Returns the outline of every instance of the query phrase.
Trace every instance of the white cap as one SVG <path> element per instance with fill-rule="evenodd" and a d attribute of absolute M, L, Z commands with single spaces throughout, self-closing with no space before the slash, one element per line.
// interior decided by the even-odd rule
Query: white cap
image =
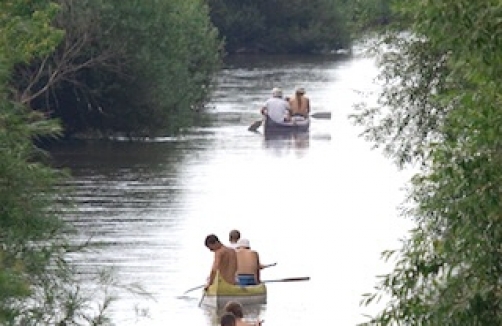
<path fill-rule="evenodd" d="M 241 238 L 241 239 L 238 240 L 236 247 L 238 248 L 242 247 L 246 248 L 250 248 L 250 244 L 249 240 Z"/>
<path fill-rule="evenodd" d="M 297 87 L 296 90 L 297 93 L 301 93 L 302 94 L 306 93 L 305 88 L 301 87 Z"/>
<path fill-rule="evenodd" d="M 282 89 L 280 88 L 273 88 L 272 91 L 272 95 L 275 97 L 282 97 L 283 93 L 282 94 Z"/>

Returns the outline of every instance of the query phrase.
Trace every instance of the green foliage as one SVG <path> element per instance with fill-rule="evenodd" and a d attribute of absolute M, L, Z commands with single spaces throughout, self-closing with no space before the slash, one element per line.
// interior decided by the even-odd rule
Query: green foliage
<path fill-rule="evenodd" d="M 0 109 L 2 113 L 0 117 L 0 154 L 2 158 L 0 162 L 0 237 L 2 245 L 0 251 L 0 293 L 2 293 L 0 303 L 0 322 L 3 324 L 17 314 L 9 302 L 14 298 L 22 298 L 31 294 L 33 279 L 37 277 L 40 269 L 45 269 L 48 265 L 51 255 L 44 247 L 36 244 L 50 239 L 53 232 L 60 228 L 59 221 L 45 211 L 53 194 L 53 184 L 57 179 L 56 172 L 38 163 L 35 157 L 37 153 L 31 143 L 32 137 L 42 134 L 40 127 L 45 130 L 47 122 L 8 102 L 4 97 L 0 104 Z"/>
<path fill-rule="evenodd" d="M 347 0 L 343 2 L 345 7 L 345 11 L 349 18 L 349 24 L 353 32 L 357 35 L 364 34 L 370 32 L 381 31 L 386 28 L 388 28 L 388 24 L 392 22 L 400 21 L 399 17 L 391 9 L 393 0 L 359 0 L 351 1 Z"/>
<path fill-rule="evenodd" d="M 25 1 L 5 0 L 0 3 L 0 50 L 5 56 L 6 60 L 13 63 L 20 62 L 27 62 L 35 57 L 44 55 L 53 51 L 54 47 L 59 43 L 63 34 L 62 31 L 56 29 L 49 24 L 57 12 L 59 7 L 52 1 L 43 0 Z"/>
<path fill-rule="evenodd" d="M 386 43 L 381 54 L 383 90 L 378 107 L 364 109 L 354 120 L 366 127 L 365 135 L 401 165 L 407 162 L 420 162 L 423 171 L 415 176 L 410 197 L 412 208 L 407 212 L 418 224 L 395 255 L 398 259 L 395 269 L 383 278 L 377 288 L 379 293 L 368 295 L 363 303 L 369 304 L 379 296 L 389 298 L 387 306 L 367 323 L 378 325 L 502 325 L 502 262 L 501 191 L 499 185 L 502 181 L 501 157 L 502 103 L 502 33 L 500 1 L 471 2 L 466 0 L 433 2 L 419 0 L 398 3 L 396 15 L 408 22 L 409 30 L 405 33 L 390 32 L 381 39 Z"/>
<path fill-rule="evenodd" d="M 150 134 L 160 130 L 174 132 L 191 125 L 199 107 L 203 106 L 208 99 L 213 87 L 213 77 L 220 67 L 220 46 L 216 31 L 209 21 L 207 7 L 200 0 L 182 1 L 158 1 L 155 6 L 147 5 L 140 1 L 122 1 L 114 10 L 115 16 L 112 20 L 114 29 L 110 36 L 126 42 L 125 58 L 129 64 L 125 73 L 130 77 L 117 81 L 121 85 L 110 92 L 116 103 L 111 107 L 106 120 L 113 129 L 126 131 L 131 130 L 139 133 Z"/>
<path fill-rule="evenodd" d="M 57 0 L 61 10 L 52 24 L 65 32 L 64 39 L 54 51 L 45 56 L 32 59 L 26 64 L 18 64 L 15 68 L 11 84 L 16 90 L 20 101 L 61 120 L 67 135 L 97 131 L 104 134 L 124 133 L 128 135 L 153 136 L 157 134 L 175 133 L 192 124 L 197 112 L 207 101 L 213 89 L 213 77 L 220 67 L 221 47 L 216 30 L 210 23 L 208 9 L 203 0 L 175 1 L 166 0 L 149 3 L 133 0 L 113 2 L 104 2 L 100 0 Z"/>
<path fill-rule="evenodd" d="M 64 209 L 68 208 L 65 198 L 59 193 L 59 185 L 67 176 L 64 172 L 51 168 L 46 153 L 33 144 L 38 137 L 58 137 L 62 129 L 56 120 L 48 120 L 44 114 L 32 110 L 22 103 L 9 86 L 12 70 L 24 60 L 37 60 L 37 56 L 52 53 L 62 33 L 49 26 L 56 13 L 54 4 L 49 1 L 2 1 L 0 7 L 2 42 L 0 48 L 0 260 L 0 325 L 18 325 L 111 325 L 106 313 L 114 298 L 105 294 L 117 285 L 113 280 L 96 278 L 93 283 L 98 286 L 94 294 L 82 290 L 80 276 L 73 265 L 67 261 L 68 254 L 83 249 L 69 244 L 71 230 L 59 217 Z M 97 297 L 103 297 L 102 307 L 94 307 L 99 304 Z"/>
<path fill-rule="evenodd" d="M 311 53 L 334 50 L 349 47 L 351 40 L 347 27 L 347 19 L 344 14 L 344 7 L 341 0 L 292 0 L 286 1 L 244 0 L 240 1 L 226 0 L 209 1 L 211 19 L 225 40 L 225 50 L 232 53 L 244 51 L 274 53 Z"/>
<path fill-rule="evenodd" d="M 36 162 L 38 154 L 30 141 L 35 137 L 45 134 L 53 134 L 58 131 L 57 126 L 47 121 L 41 116 L 11 102 L 6 85 L 12 65 L 17 62 L 30 59 L 37 55 L 47 52 L 49 44 L 56 42 L 60 33 L 47 26 L 55 13 L 53 4 L 47 1 L 38 1 L 33 8 L 20 3 L 7 1 L 0 4 L 0 29 L 2 37 L 0 47 L 0 158 L 0 218 L 0 323 L 5 324 L 15 319 L 19 314 L 18 308 L 14 308 L 11 301 L 27 297 L 32 293 L 33 278 L 38 268 L 46 268 L 49 258 L 42 248 L 37 248 L 36 242 L 48 240 L 48 235 L 60 227 L 58 220 L 45 212 L 51 197 L 52 186 L 57 179 L 56 172 Z"/>

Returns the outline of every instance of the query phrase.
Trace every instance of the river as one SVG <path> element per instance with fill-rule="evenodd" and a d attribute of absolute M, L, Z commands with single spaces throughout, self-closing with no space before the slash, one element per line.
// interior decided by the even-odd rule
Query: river
<path fill-rule="evenodd" d="M 362 99 L 358 91 L 375 89 L 373 82 L 377 69 L 373 60 L 356 54 L 349 56 L 242 56 L 230 59 L 220 75 L 218 88 L 211 104 L 211 126 L 196 128 L 183 137 L 153 139 L 145 142 L 90 142 L 59 146 L 51 151 L 56 163 L 71 170 L 73 177 L 67 186 L 74 188 L 76 206 L 64 216 L 80 230 L 79 239 L 99 245 L 99 249 L 73 257 L 76 264 L 86 270 L 114 266 L 119 282 L 141 284 L 152 298 L 137 297 L 119 289 L 114 292 L 119 299 L 112 307 L 113 322 L 118 325 L 218 325 L 215 311 L 197 306 L 202 293 L 195 291 L 184 295 L 185 290 L 204 283 L 212 263 L 212 254 L 203 245 L 206 234 L 215 233 L 226 243 L 229 230 L 237 228 L 250 240 L 252 248 L 258 250 L 263 263 L 278 263 L 262 272 L 264 280 L 309 276 L 310 281 L 268 284 L 268 304 L 246 310 L 248 320 L 265 319 L 264 325 L 282 325 L 297 326 L 311 324 L 354 325 L 366 319 L 362 314 L 375 312 L 376 307 L 360 307 L 361 294 L 372 291 L 377 276 L 391 268 L 380 259 L 381 250 L 396 248 L 411 223 L 400 217 L 397 208 L 406 195 L 402 190 L 411 174 L 398 170 L 391 161 L 358 136 L 362 129 L 352 125 L 346 117 L 354 111 L 353 105 Z M 258 111 L 273 87 L 282 87 L 288 96 L 297 86 L 304 86 L 311 100 L 313 112 L 332 112 L 332 120 L 317 119 L 312 121 L 309 137 L 298 139 L 265 140 L 262 134 L 249 132 L 246 128 L 260 117 Z"/>

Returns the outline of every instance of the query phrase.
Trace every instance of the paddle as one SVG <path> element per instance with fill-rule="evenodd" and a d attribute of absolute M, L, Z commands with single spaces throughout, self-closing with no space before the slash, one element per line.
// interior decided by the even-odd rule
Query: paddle
<path fill-rule="evenodd" d="M 193 291 L 203 288 L 205 285 L 204 283 L 203 285 L 197 286 L 187 290 L 187 291 L 184 292 L 184 294 L 186 294 Z"/>
<path fill-rule="evenodd" d="M 327 120 L 331 119 L 332 114 L 330 113 L 332 112 L 315 112 L 317 113 L 310 114 L 310 117 L 317 119 L 325 119 Z M 256 132 L 258 128 L 262 125 L 263 121 L 264 120 L 258 120 L 252 123 L 248 128 L 249 132 L 250 131 Z"/>
<path fill-rule="evenodd" d="M 248 129 L 250 131 L 256 132 L 258 128 L 262 125 L 262 120 L 258 120 L 254 122 L 252 122 L 254 123 L 250 125 Z"/>
<path fill-rule="evenodd" d="M 310 280 L 310 277 L 295 277 L 293 278 L 286 278 L 280 279 L 268 280 L 262 281 L 262 283 L 266 283 L 283 282 L 291 282 L 302 281 L 306 281 Z"/>
<path fill-rule="evenodd" d="M 193 291 L 200 289 L 201 289 L 206 285 L 204 284 L 189 289 L 184 292 L 184 294 L 186 294 Z M 271 263 L 273 264 L 268 264 L 261 267 L 261 269 L 263 269 L 275 266 L 278 264 L 276 263 Z"/>
<path fill-rule="evenodd" d="M 275 266 L 278 264 L 276 263 L 272 263 L 270 264 L 264 265 L 259 268 L 262 269 L 263 269 Z"/>
<path fill-rule="evenodd" d="M 199 302 L 198 307 L 202 307 L 201 306 L 206 294 L 206 291 L 204 291 L 202 296 Z"/>

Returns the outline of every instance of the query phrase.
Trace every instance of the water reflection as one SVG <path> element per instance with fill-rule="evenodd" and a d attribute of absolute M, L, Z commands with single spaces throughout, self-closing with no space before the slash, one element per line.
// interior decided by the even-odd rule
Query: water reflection
<path fill-rule="evenodd" d="M 244 316 L 244 320 L 252 324 L 260 320 L 264 319 L 263 317 L 266 311 L 266 305 L 261 304 L 259 305 L 244 305 L 243 308 Z M 209 308 L 203 308 L 205 314 L 208 319 L 208 325 L 219 325 L 219 319 L 224 312 L 223 308 L 217 310 Z"/>
<path fill-rule="evenodd" d="M 310 144 L 310 132 L 281 132 L 279 133 L 265 133 L 263 136 L 263 147 L 271 151 L 274 155 L 281 156 L 289 154 L 293 151 L 298 157 L 303 157 L 307 152 L 309 148 Z"/>

